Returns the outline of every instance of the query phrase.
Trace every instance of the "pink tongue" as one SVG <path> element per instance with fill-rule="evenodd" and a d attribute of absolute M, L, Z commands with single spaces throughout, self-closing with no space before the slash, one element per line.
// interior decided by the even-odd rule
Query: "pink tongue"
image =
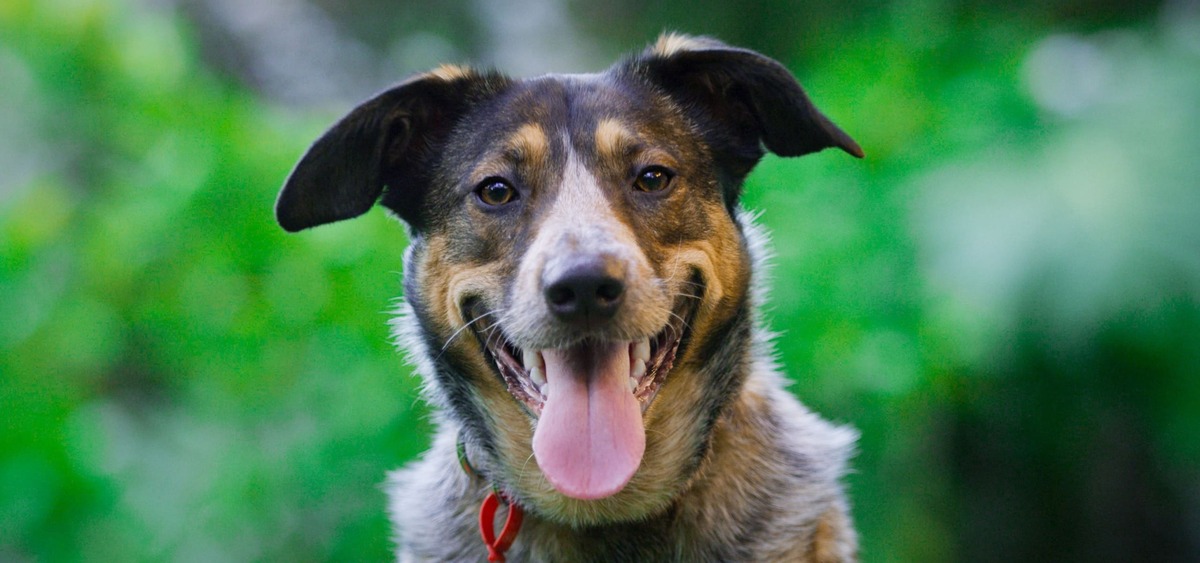
<path fill-rule="evenodd" d="M 578 345 L 569 349 L 542 351 L 546 366 L 547 395 L 533 438 L 533 450 L 542 471 L 557 490 L 566 496 L 587 500 L 603 498 L 620 492 L 639 467 L 645 447 L 645 437 L 640 404 L 629 389 L 630 361 L 628 343 Z"/>

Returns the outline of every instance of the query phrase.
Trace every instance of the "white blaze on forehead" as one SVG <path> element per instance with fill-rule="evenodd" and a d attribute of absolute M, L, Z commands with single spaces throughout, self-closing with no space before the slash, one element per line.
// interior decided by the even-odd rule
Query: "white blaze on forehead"
<path fill-rule="evenodd" d="M 618 160 L 624 156 L 628 148 L 636 142 L 634 135 L 617 119 L 603 119 L 598 123 L 595 134 L 596 151 L 602 159 Z"/>
<path fill-rule="evenodd" d="M 509 150 L 514 151 L 518 157 L 530 164 L 538 165 L 547 160 L 550 150 L 549 141 L 542 126 L 536 123 L 527 123 L 514 132 L 507 141 Z"/>
<path fill-rule="evenodd" d="M 556 192 L 555 200 L 546 216 L 542 218 L 540 229 L 530 253 L 534 254 L 535 249 L 547 250 L 559 255 L 579 250 L 581 245 L 586 245 L 586 252 L 596 254 L 611 254 L 627 258 L 630 251 L 637 248 L 637 241 L 630 227 L 614 211 L 597 178 L 583 163 L 568 142 L 567 157 L 561 184 Z"/>
<path fill-rule="evenodd" d="M 664 325 L 669 302 L 654 280 L 654 272 L 641 249 L 632 227 L 618 214 L 597 177 L 584 163 L 569 142 L 564 143 L 567 153 L 561 181 L 556 189 L 547 190 L 554 199 L 537 221 L 536 235 L 520 261 L 512 300 L 504 315 L 506 331 L 519 345 L 534 344 L 541 349 L 570 344 L 571 336 L 556 328 L 544 299 L 543 284 L 582 258 L 602 256 L 607 259 L 619 261 L 624 267 L 626 289 L 622 311 L 614 320 L 614 329 L 624 334 L 650 334 Z"/>

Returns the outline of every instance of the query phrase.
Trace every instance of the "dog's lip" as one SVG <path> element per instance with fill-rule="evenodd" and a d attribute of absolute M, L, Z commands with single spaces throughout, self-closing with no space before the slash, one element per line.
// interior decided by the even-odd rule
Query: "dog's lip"
<path fill-rule="evenodd" d="M 677 297 L 666 325 L 655 335 L 628 341 L 632 361 L 644 361 L 645 371 L 631 377 L 631 391 L 641 404 L 644 413 L 660 390 L 675 362 L 681 345 L 686 342 L 691 328 L 690 323 L 699 305 L 701 283 L 693 282 L 687 285 L 695 291 L 680 293 Z M 534 417 L 539 417 L 546 398 L 545 394 L 544 361 L 539 350 L 526 351 L 514 344 L 495 323 L 481 321 L 471 325 L 484 350 L 512 395 L 531 412 Z M 464 306 L 464 312 L 471 312 L 474 307 Z"/>

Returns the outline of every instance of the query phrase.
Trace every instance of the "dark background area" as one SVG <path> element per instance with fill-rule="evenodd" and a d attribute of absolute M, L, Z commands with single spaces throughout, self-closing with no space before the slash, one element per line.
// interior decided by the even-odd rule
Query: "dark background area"
<path fill-rule="evenodd" d="M 820 413 L 863 432 L 849 485 L 866 561 L 1200 561 L 1200 102 L 1200 2 L 980 2 L 953 1 L 580 2 L 572 0 L 264 1 L 9 0 L 0 6 L 0 561 L 390 560 L 382 480 L 427 447 L 430 424 L 409 368 L 392 346 L 387 324 L 399 295 L 404 230 L 381 211 L 299 235 L 285 235 L 272 221 L 275 192 L 300 154 L 336 117 L 387 84 L 444 62 L 468 62 L 521 75 L 599 70 L 668 30 L 709 35 L 774 56 L 792 68 L 821 108 L 860 142 L 869 157 L 861 162 L 830 151 L 796 160 L 768 157 L 749 180 L 744 201 L 775 236 L 769 316 L 795 394 Z"/>

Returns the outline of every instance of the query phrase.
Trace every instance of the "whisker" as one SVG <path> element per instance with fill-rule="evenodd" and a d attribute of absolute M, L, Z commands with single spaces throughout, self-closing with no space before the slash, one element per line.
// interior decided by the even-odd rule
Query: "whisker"
<path fill-rule="evenodd" d="M 485 317 L 494 314 L 496 311 L 487 311 L 468 322 L 454 332 L 447 340 L 440 352 L 444 353 L 450 345 L 459 335 L 473 324 L 479 321 Z"/>
<path fill-rule="evenodd" d="M 676 260 L 672 265 L 672 270 L 670 274 L 666 277 L 666 281 L 670 281 L 674 280 L 677 273 L 681 264 L 679 260 Z M 682 247 L 683 239 L 682 232 L 679 236 L 679 239 L 676 244 L 676 254 L 678 254 L 678 250 Z"/>
<path fill-rule="evenodd" d="M 681 329 L 691 330 L 692 327 L 686 318 L 671 310 L 669 313 L 671 317 L 679 320 L 681 324 Z"/>
<path fill-rule="evenodd" d="M 495 314 L 495 311 L 487 311 L 468 322 L 454 332 L 446 341 L 438 353 L 432 360 L 436 363 L 446 353 L 453 342 L 457 338 L 468 328 L 485 317 Z"/>
<path fill-rule="evenodd" d="M 487 329 L 487 333 L 485 336 L 485 343 L 488 348 L 498 348 L 503 344 L 505 339 L 498 323 L 492 325 Z M 491 343 L 494 337 L 496 341 L 496 344 Z"/>
<path fill-rule="evenodd" d="M 671 267 L 671 271 L 669 275 L 664 279 L 670 280 L 674 280 L 677 276 L 682 265 L 682 260 L 676 260 L 672 261 Z M 679 247 L 683 245 L 678 243 L 677 247 L 677 251 Z"/>
<path fill-rule="evenodd" d="M 518 472 L 518 480 L 524 477 L 529 462 L 533 460 L 535 454 L 531 453 L 527 458 Z"/>

